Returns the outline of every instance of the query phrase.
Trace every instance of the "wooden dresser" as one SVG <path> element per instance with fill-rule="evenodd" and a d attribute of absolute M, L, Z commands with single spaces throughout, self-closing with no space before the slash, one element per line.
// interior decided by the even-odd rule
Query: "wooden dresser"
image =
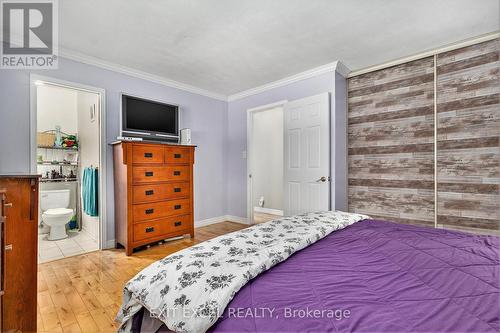
<path fill-rule="evenodd" d="M 131 254 L 135 248 L 151 243 L 174 237 L 190 234 L 194 238 L 193 195 L 193 170 L 195 146 L 187 146 L 159 143 L 142 143 L 121 141 L 113 144 L 114 156 L 115 226 L 115 236 L 117 244 L 125 247 L 127 256 Z"/>
<path fill-rule="evenodd" d="M 0 175 L 0 197 L 1 245 L 1 285 L 3 293 L 1 297 L 1 321 L 0 326 L 3 332 L 37 332 L 37 271 L 38 249 L 38 195 L 39 175 Z"/>

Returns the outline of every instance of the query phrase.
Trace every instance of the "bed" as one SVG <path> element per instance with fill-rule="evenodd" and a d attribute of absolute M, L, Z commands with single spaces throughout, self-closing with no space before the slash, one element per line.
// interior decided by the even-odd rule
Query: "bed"
<path fill-rule="evenodd" d="M 358 216 L 320 237 L 315 241 L 252 277 L 231 293 L 228 301 L 207 329 L 211 332 L 496 332 L 500 331 L 499 257 L 500 239 L 494 236 L 474 235 L 453 231 L 393 223 Z M 171 322 L 168 328 L 159 320 L 150 317 L 158 317 L 154 310 L 142 302 L 134 302 L 135 308 L 127 307 L 131 300 L 136 300 L 142 289 L 127 291 L 123 309 L 129 317 L 119 315 L 125 331 L 153 331 L 166 332 L 169 328 L 180 332 L 194 331 L 188 326 L 175 327 Z M 158 295 L 162 291 L 156 287 L 149 291 Z M 268 223 L 251 228 L 265 228 Z M 229 237 L 237 237 L 238 231 Z M 203 290 L 199 290 L 200 296 L 205 294 Z"/>

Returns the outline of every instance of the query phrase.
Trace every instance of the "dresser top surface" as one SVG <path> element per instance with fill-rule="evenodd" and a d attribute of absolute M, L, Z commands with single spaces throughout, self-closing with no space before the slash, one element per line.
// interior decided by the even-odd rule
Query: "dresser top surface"
<path fill-rule="evenodd" d="M 41 178 L 41 174 L 27 173 L 10 173 L 12 174 L 6 173 L 8 174 L 0 174 L 0 178 Z"/>
<path fill-rule="evenodd" d="M 129 144 L 155 144 L 168 146 L 185 147 L 197 147 L 197 145 L 189 145 L 177 143 L 166 142 L 147 140 L 138 141 L 126 140 L 116 140 L 118 141 L 111 142 L 110 145 L 116 145 L 124 143 Z"/>

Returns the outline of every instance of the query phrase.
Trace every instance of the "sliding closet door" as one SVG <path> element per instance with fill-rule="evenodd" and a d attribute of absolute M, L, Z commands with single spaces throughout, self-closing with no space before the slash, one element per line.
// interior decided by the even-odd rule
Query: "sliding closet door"
<path fill-rule="evenodd" d="M 430 57 L 358 76 L 348 79 L 348 139 L 349 171 L 349 211 L 364 213 L 376 218 L 415 224 L 434 226 L 434 58 Z"/>
<path fill-rule="evenodd" d="M 438 115 L 437 119 L 438 133 L 437 140 L 438 220 L 438 224 L 446 227 L 496 230 L 500 228 L 499 194 L 500 178 L 500 157 L 499 138 L 500 124 L 499 39 L 482 43 L 437 55 L 437 87 Z"/>

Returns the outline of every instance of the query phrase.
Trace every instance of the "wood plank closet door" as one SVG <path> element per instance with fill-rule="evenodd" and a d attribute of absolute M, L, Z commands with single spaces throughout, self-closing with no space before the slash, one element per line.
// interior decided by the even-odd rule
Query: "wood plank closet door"
<path fill-rule="evenodd" d="M 434 226 L 434 58 L 430 57 L 350 78 L 348 84 L 348 189 L 349 211 L 367 214 L 375 218 Z"/>
<path fill-rule="evenodd" d="M 437 140 L 438 220 L 438 224 L 446 227 L 497 230 L 500 226 L 499 192 L 500 174 L 500 150 L 499 146 L 500 126 L 500 98 L 499 63 L 500 39 L 489 41 L 437 55 L 437 108 L 438 114 L 437 119 L 438 133 Z"/>

